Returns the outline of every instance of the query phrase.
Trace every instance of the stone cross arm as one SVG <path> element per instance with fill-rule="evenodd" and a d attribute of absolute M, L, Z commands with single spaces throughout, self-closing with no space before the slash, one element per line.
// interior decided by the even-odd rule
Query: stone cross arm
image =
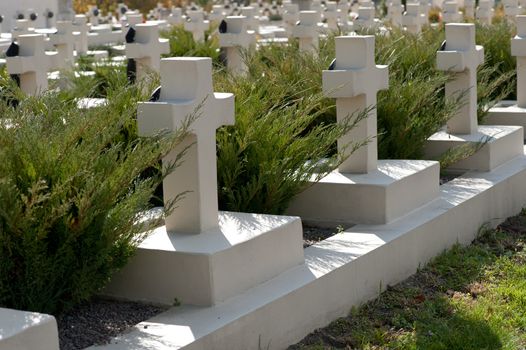
<path fill-rule="evenodd" d="M 388 88 L 388 67 L 384 65 L 375 65 L 374 36 L 341 36 L 335 38 L 336 54 L 336 58 L 334 62 L 328 70 L 324 70 L 322 74 L 322 80 L 323 90 L 326 96 L 333 98 L 345 98 L 354 97 L 363 94 L 376 95 L 377 91 Z"/>
<path fill-rule="evenodd" d="M 55 67 L 54 59 L 57 55 L 56 52 L 52 53 L 46 53 L 44 47 L 44 36 L 40 34 L 29 34 L 25 35 L 21 35 L 18 39 L 19 47 L 19 55 L 12 57 L 6 57 L 7 68 L 8 74 L 24 74 L 41 70 L 46 71 Z"/>
<path fill-rule="evenodd" d="M 322 73 L 322 81 L 323 91 L 326 96 L 332 98 L 341 98 L 354 97 L 362 94 L 375 93 L 380 90 L 389 88 L 388 81 L 388 65 L 377 65 L 371 68 L 341 70 L 324 70 Z"/>
<path fill-rule="evenodd" d="M 471 23 L 453 23 L 446 25 L 446 42 L 445 49 L 437 52 L 437 69 L 445 71 L 460 72 L 467 70 L 475 70 L 478 66 L 484 62 L 484 47 L 475 44 L 475 26 Z"/>
<path fill-rule="evenodd" d="M 138 115 L 137 119 L 139 136 L 152 136 L 164 130 L 169 131 L 175 131 L 185 123 L 188 118 L 195 115 L 195 118 L 190 128 L 190 133 L 199 136 L 197 138 L 204 137 L 223 125 L 234 125 L 234 95 L 231 93 L 214 93 L 207 96 L 202 100 L 179 100 L 155 102 L 142 102 L 138 104 Z"/>

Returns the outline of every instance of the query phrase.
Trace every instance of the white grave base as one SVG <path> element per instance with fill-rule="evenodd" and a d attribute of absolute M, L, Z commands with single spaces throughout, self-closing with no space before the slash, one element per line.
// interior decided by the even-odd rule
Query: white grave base
<path fill-rule="evenodd" d="M 366 224 L 384 224 L 406 214 L 436 198 L 439 191 L 439 162 L 418 160 L 379 160 L 377 170 L 367 174 L 348 174 L 335 171 L 313 185 L 296 197 L 287 210 L 288 214 L 301 216 L 304 221 L 320 225 L 361 223 Z M 418 187 L 418 191 L 413 190 Z"/>
<path fill-rule="evenodd" d="M 505 100 L 500 102 L 490 109 L 488 114 L 484 122 L 485 124 L 496 125 L 510 125 L 521 126 L 526 129 L 526 108 L 522 108 L 518 106 L 516 101 Z"/>
<path fill-rule="evenodd" d="M 478 127 L 478 132 L 474 134 L 457 135 L 449 134 L 444 131 L 437 132 L 428 139 L 425 146 L 425 153 L 427 158 L 433 159 L 437 158 L 451 148 L 463 145 L 467 143 L 474 143 L 487 141 L 485 145 L 469 158 L 462 160 L 451 165 L 447 170 L 456 171 L 476 170 L 479 171 L 490 171 L 513 158 L 522 154 L 523 142 L 524 137 L 522 127 L 517 126 L 493 125 L 484 125 Z"/>
<path fill-rule="evenodd" d="M 490 172 L 469 172 L 440 187 L 439 198 L 416 211 L 389 224 L 375 226 L 359 225 L 305 249 L 305 264 L 289 270 L 273 279 L 231 299 L 213 307 L 176 307 L 137 325 L 128 333 L 113 339 L 110 344 L 97 347 L 106 350 L 231 349 L 282 349 L 300 340 L 312 331 L 327 324 L 339 317 L 346 316 L 351 308 L 378 296 L 379 292 L 415 273 L 417 269 L 444 250 L 457 243 L 468 244 L 475 238 L 481 226 L 487 224 L 494 226 L 510 216 L 519 213 L 526 202 L 526 158 L 524 154 Z"/>
<path fill-rule="evenodd" d="M 184 304 L 201 305 L 211 305 L 224 300 L 262 283 L 293 267 L 303 264 L 304 260 L 301 219 L 294 217 L 227 212 L 219 212 L 219 228 L 198 234 L 167 233 L 164 226 L 157 229 L 141 244 L 136 254 L 128 265 L 112 279 L 104 294 L 113 297 L 172 305 L 175 299 Z"/>
<path fill-rule="evenodd" d="M 109 58 L 109 54 L 107 50 L 88 50 L 86 53 L 87 56 L 91 56 L 94 57 L 95 60 L 102 60 L 107 59 Z"/>
<path fill-rule="evenodd" d="M 44 350 L 58 350 L 59 346 L 57 326 L 55 318 L 50 315 L 3 308 L 0 308 L 0 350 L 29 350 L 33 349 Z"/>

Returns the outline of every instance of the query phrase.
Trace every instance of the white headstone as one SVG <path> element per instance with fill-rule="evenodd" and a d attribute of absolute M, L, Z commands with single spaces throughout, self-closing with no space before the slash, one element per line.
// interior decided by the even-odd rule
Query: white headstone
<path fill-rule="evenodd" d="M 88 49 L 88 34 L 89 28 L 87 22 L 87 17 L 81 13 L 80 15 L 76 15 L 73 24 L 74 30 L 78 32 L 78 35 L 76 35 L 75 48 L 78 54 L 83 54 L 87 53 Z"/>
<path fill-rule="evenodd" d="M 367 173 L 377 169 L 377 116 L 376 109 L 377 99 L 376 95 L 379 90 L 388 89 L 388 66 L 375 64 L 375 36 L 368 36 L 343 36 L 335 38 L 336 56 L 334 70 L 323 70 L 323 92 L 329 97 L 336 98 L 337 120 L 341 121 L 351 116 L 357 117 L 360 112 L 369 109 L 367 117 L 360 121 L 349 133 L 338 140 L 338 147 L 340 152 L 344 152 L 346 146 L 352 142 L 371 141 L 357 150 L 338 168 L 341 173 Z"/>
<path fill-rule="evenodd" d="M 406 11 L 403 16 L 403 23 L 406 28 L 408 32 L 415 34 L 420 33 L 423 21 L 420 11 L 421 7 L 419 3 L 406 3 Z"/>
<path fill-rule="evenodd" d="M 301 51 L 312 52 L 317 52 L 318 48 L 319 40 L 319 35 L 318 31 L 317 26 L 320 16 L 318 12 L 314 11 L 300 11 L 299 16 L 299 21 L 293 29 L 293 37 L 299 38 L 299 48 Z"/>
<path fill-rule="evenodd" d="M 45 91 L 48 87 L 47 74 L 52 65 L 52 57 L 55 55 L 49 55 L 45 53 L 44 42 L 44 35 L 38 34 L 30 34 L 26 35 L 22 35 L 18 38 L 19 52 L 18 56 L 6 58 L 6 64 L 8 73 L 14 75 L 18 75 L 20 80 L 20 89 L 29 95 L 35 95 Z"/>
<path fill-rule="evenodd" d="M 178 7 L 172 7 L 171 13 L 168 18 L 167 21 L 172 25 L 179 25 L 183 24 L 184 20 L 183 16 L 182 15 L 182 9 Z"/>
<path fill-rule="evenodd" d="M 459 10 L 458 2 L 454 1 L 448 1 L 443 4 L 443 11 L 442 15 L 444 24 L 445 23 L 455 23 L 462 22 L 462 14 Z"/>
<path fill-rule="evenodd" d="M 249 6 L 245 7 L 241 7 L 240 11 L 241 15 L 242 16 L 246 17 L 245 23 L 246 21 L 247 30 L 252 30 L 257 31 L 259 28 L 259 19 L 256 15 L 257 11 L 256 7 Z"/>
<path fill-rule="evenodd" d="M 472 19 L 475 18 L 475 0 L 464 0 L 464 5 L 465 16 Z"/>
<path fill-rule="evenodd" d="M 188 147 L 183 163 L 171 174 L 164 179 L 163 188 L 165 202 L 173 200 L 182 193 L 187 193 L 174 212 L 165 219 L 167 232 L 200 233 L 218 226 L 217 172 L 216 165 L 216 140 L 215 135 L 217 127 L 234 124 L 234 96 L 230 93 L 214 93 L 212 83 L 212 62 L 210 58 L 179 57 L 161 59 L 161 92 L 159 101 L 138 103 L 138 131 L 141 136 L 151 136 L 162 130 L 177 130 L 200 104 L 199 117 L 192 123 L 190 134 L 186 140 L 167 155 L 163 161 L 170 163 L 174 161 L 179 153 Z"/>
<path fill-rule="evenodd" d="M 134 41 L 133 43 L 126 43 L 126 54 L 127 58 L 136 60 L 136 75 L 138 82 L 147 76 L 148 71 L 152 71 L 159 72 L 160 68 L 161 55 L 166 54 L 170 52 L 169 39 L 159 38 L 159 31 L 157 23 L 141 23 L 134 26 L 135 32 L 136 30 Z"/>
<path fill-rule="evenodd" d="M 219 33 L 219 38 L 220 46 L 226 50 L 226 54 L 227 66 L 230 71 L 235 74 L 243 74 L 247 69 L 241 50 L 248 50 L 255 45 L 255 31 L 248 31 L 247 20 L 245 16 L 229 16 L 224 19 L 227 29 L 226 33 Z"/>
<path fill-rule="evenodd" d="M 193 37 L 195 41 L 204 41 L 205 37 L 205 32 L 209 27 L 209 21 L 204 20 L 204 15 L 203 11 L 196 10 L 198 11 L 188 11 L 187 14 L 188 18 L 184 25 L 185 30 L 191 32 Z"/>
<path fill-rule="evenodd" d="M 332 1 L 328 1 L 326 4 L 326 8 L 324 14 L 327 24 L 329 30 L 334 31 L 338 30 L 338 13 L 337 6 L 336 2 Z"/>
<path fill-rule="evenodd" d="M 403 6 L 400 0 L 393 0 L 389 3 L 388 8 L 388 18 L 393 26 L 398 27 L 402 26 L 402 20 Z"/>
<path fill-rule="evenodd" d="M 519 13 L 519 7 L 518 0 L 502 0 L 503 7 L 504 9 L 504 13 L 506 17 L 507 20 L 512 22 L 516 19 L 515 18 Z"/>
<path fill-rule="evenodd" d="M 15 21 L 15 26 L 12 31 L 12 38 L 16 39 L 17 38 L 21 35 L 32 34 L 30 33 L 34 32 L 34 28 L 30 28 L 31 22 L 27 19 L 21 19 Z"/>
<path fill-rule="evenodd" d="M 375 17 L 375 7 L 369 6 L 371 7 L 364 7 L 360 6 L 358 10 L 358 16 L 355 20 L 354 23 L 355 29 L 368 29 L 374 27 L 375 23 L 374 21 Z"/>
<path fill-rule="evenodd" d="M 493 14 L 493 10 L 492 6 L 491 1 L 487 0 L 479 0 L 479 4 L 476 10 L 476 14 L 477 20 L 481 23 L 488 25 L 492 23 Z"/>
<path fill-rule="evenodd" d="M 285 4 L 284 6 L 283 19 L 287 33 L 288 36 L 291 36 L 292 34 L 293 29 L 299 19 L 299 8 L 298 4 L 294 4 L 290 3 L 292 4 Z"/>
<path fill-rule="evenodd" d="M 445 28 L 446 38 L 446 42 L 445 51 L 437 51 L 437 69 L 447 71 L 454 72 L 454 78 L 446 83 L 445 88 L 446 98 L 454 99 L 464 92 L 463 103 L 452 118 L 447 122 L 448 132 L 452 134 L 472 134 L 477 132 L 478 123 L 477 120 L 477 67 L 484 62 L 484 48 L 475 44 L 475 25 L 470 23 L 456 23 L 454 24 L 447 24 Z"/>
<path fill-rule="evenodd" d="M 71 21 L 58 21 L 56 24 L 57 29 L 57 33 L 51 35 L 50 40 L 55 47 L 57 51 L 58 68 L 71 68 L 74 63 L 74 52 L 75 40 L 73 34 L 73 25 Z"/>

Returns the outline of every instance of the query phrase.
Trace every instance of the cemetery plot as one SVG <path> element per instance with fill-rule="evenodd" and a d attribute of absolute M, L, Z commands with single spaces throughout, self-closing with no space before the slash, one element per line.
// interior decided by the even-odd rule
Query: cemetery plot
<path fill-rule="evenodd" d="M 481 124 L 489 107 L 512 99 L 522 107 L 522 41 L 526 16 L 516 16 L 522 5 L 508 0 L 494 10 L 492 2 L 450 1 L 388 2 L 386 11 L 371 1 L 300 1 L 241 4 L 226 2 L 209 6 L 192 2 L 181 8 L 154 7 L 134 9 L 123 3 L 112 9 L 101 3 L 74 10 L 63 0 L 57 10 L 26 7 L 8 16 L 16 28 L 1 34 L 8 44 L 0 77 L 0 259 L 0 303 L 8 315 L 30 315 L 43 322 L 14 324 L 10 339 L 0 338 L 0 346 L 35 343 L 35 333 L 42 346 L 58 347 L 55 314 L 64 333 L 64 315 L 78 305 L 94 306 L 100 296 L 143 302 L 108 319 L 119 329 L 132 328 L 96 348 L 107 349 L 154 348 L 281 349 L 301 340 L 308 333 L 343 315 L 353 306 L 376 297 L 386 286 L 401 281 L 454 243 L 470 244 L 483 224 L 495 225 L 520 211 L 526 202 L 526 162 L 523 126 Z M 110 310 L 129 303 L 105 303 Z M 82 347 L 101 341 L 83 338 Z M 481 25 L 458 22 L 471 21 L 477 16 Z M 37 310 L 43 314 L 27 314 L 25 310 Z M 129 317 L 135 325 L 120 321 Z"/>

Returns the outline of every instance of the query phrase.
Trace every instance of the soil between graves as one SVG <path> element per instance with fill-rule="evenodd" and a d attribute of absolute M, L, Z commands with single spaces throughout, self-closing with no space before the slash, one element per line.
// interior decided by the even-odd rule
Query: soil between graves
<path fill-rule="evenodd" d="M 135 325 L 152 317 L 166 310 L 168 308 L 138 303 L 109 300 L 96 298 L 71 310 L 57 317 L 60 346 L 60 350 L 72 350 L 83 349 L 90 346 L 108 343 L 112 337 L 121 334 Z"/>

